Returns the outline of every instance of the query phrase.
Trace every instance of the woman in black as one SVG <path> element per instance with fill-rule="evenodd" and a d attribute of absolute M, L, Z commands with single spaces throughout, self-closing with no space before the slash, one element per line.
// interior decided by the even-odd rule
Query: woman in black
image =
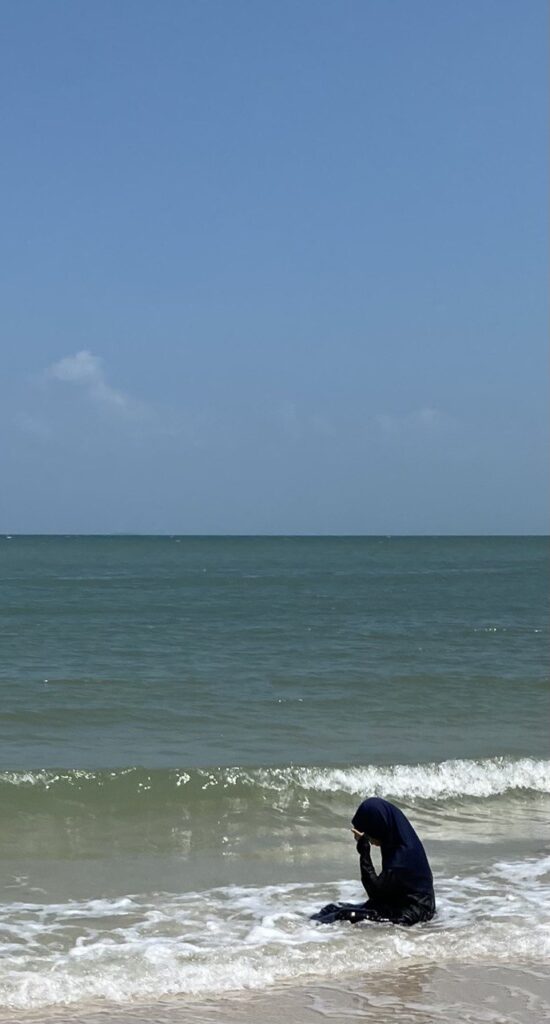
<path fill-rule="evenodd" d="M 312 917 L 321 923 L 345 920 L 355 922 L 366 920 L 383 921 L 409 926 L 432 918 L 436 910 L 432 874 L 423 846 L 409 821 L 397 807 L 382 798 L 369 798 L 361 804 L 352 820 L 353 831 L 360 859 L 361 880 L 369 898 L 366 902 L 358 905 L 344 903 L 328 905 Z M 370 855 L 371 843 L 380 847 L 382 856 L 382 872 L 377 876 Z"/>

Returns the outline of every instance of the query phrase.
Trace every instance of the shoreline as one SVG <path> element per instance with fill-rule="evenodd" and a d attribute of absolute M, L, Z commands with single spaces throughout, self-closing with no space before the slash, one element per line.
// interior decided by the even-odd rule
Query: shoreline
<path fill-rule="evenodd" d="M 232 992 L 210 999 L 173 996 L 147 1004 L 122 1004 L 103 1003 L 39 1009 L 29 1012 L 0 1011 L 0 1024 L 79 1024 L 171 1024 L 269 1024 L 318 1024 L 322 1021 L 360 1021 L 383 1023 L 398 1020 L 402 1024 L 477 1024 L 482 1020 L 490 1024 L 539 1024 L 542 1019 L 550 1019 L 550 963 L 524 960 L 511 964 L 494 961 L 485 963 L 457 962 L 443 966 L 426 965 L 375 973 L 368 977 L 354 975 L 334 982 L 329 979 L 301 984 L 276 985 L 267 989 Z"/>

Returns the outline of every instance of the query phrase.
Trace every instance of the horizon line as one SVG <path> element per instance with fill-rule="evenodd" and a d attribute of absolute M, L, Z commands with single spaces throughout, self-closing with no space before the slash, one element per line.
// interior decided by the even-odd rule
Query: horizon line
<path fill-rule="evenodd" d="M 74 531 L 50 532 L 14 532 L 2 531 L 0 535 L 3 539 L 24 538 L 110 538 L 119 537 L 174 539 L 315 539 L 390 539 L 398 538 L 411 539 L 446 538 L 450 539 L 469 538 L 550 538 L 550 532 L 510 533 L 471 532 L 459 533 L 344 533 L 301 533 L 193 533 L 163 532 L 122 531 L 106 532 L 80 532 Z"/>

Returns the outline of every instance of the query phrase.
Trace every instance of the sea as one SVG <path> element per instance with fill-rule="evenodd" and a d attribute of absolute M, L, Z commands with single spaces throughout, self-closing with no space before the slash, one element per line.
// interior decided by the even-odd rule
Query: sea
<path fill-rule="evenodd" d="M 399 978 L 415 969 L 521 967 L 539 978 L 550 955 L 549 542 L 545 537 L 338 537 L 12 536 L 0 537 L 0 1015 L 7 1020 L 46 1019 L 55 1011 L 77 1020 L 92 1009 L 138 1011 L 140 1006 L 179 1007 L 250 991 L 265 995 L 290 985 L 352 985 L 361 979 Z M 359 802 L 376 794 L 402 807 L 424 842 L 434 873 L 438 913 L 432 922 L 407 929 L 386 924 L 318 926 L 309 915 L 328 901 L 362 899 L 350 820 Z M 521 1020 L 544 1020 L 542 1002 Z"/>

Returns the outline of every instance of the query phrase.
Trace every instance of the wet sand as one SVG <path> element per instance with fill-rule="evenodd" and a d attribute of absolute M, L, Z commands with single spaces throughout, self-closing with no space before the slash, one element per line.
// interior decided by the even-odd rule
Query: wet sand
<path fill-rule="evenodd" d="M 518 962 L 512 966 L 499 963 L 473 964 L 457 963 L 439 967 L 414 967 L 399 971 L 374 973 L 370 977 L 339 979 L 338 983 L 315 983 L 298 986 L 278 986 L 267 990 L 232 993 L 210 1000 L 175 997 L 159 1001 L 153 1005 L 135 1004 L 123 1006 L 99 1004 L 0 1017 L 2 1024 L 83 1024 L 203 1024 L 320 1024 L 324 1021 L 398 1022 L 402 1024 L 537 1024 L 550 1019 L 550 966 L 543 963 Z"/>

